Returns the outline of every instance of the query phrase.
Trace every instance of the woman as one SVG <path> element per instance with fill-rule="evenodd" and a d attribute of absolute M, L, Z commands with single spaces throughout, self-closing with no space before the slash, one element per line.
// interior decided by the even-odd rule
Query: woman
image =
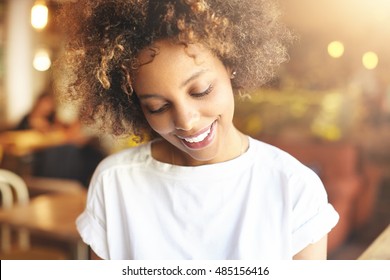
<path fill-rule="evenodd" d="M 93 258 L 118 259 L 326 259 L 326 235 L 338 221 L 338 215 L 328 202 L 325 190 L 320 180 L 312 171 L 284 152 L 241 133 L 233 124 L 234 94 L 239 94 L 261 86 L 273 76 L 276 69 L 287 57 L 284 43 L 291 39 L 290 33 L 277 21 L 278 12 L 274 1 L 262 0 L 227 1 L 217 0 L 148 1 L 144 0 L 125 0 L 121 1 L 79 1 L 63 11 L 69 30 L 69 51 L 65 57 L 67 70 L 75 75 L 69 85 L 71 98 L 81 101 L 84 119 L 117 135 L 125 133 L 152 140 L 141 145 L 110 156 L 99 165 L 90 184 L 86 209 L 77 220 L 78 229 L 84 241 L 91 246 Z"/>

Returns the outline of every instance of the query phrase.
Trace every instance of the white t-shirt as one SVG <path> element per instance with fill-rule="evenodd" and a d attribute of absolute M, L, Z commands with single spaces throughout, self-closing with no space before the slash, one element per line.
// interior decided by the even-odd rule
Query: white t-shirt
<path fill-rule="evenodd" d="M 225 162 L 194 167 L 177 166 L 157 161 L 151 155 L 151 143 L 122 151 L 107 158 L 99 165 L 92 179 L 89 189 L 86 208 L 77 221 L 77 227 L 85 243 L 89 244 L 96 254 L 104 259 L 218 259 L 269 259 L 273 260 L 290 259 L 303 248 L 319 240 L 329 232 L 337 223 L 339 216 L 332 206 L 328 203 L 324 187 L 317 175 L 311 170 L 286 153 L 275 147 L 250 138 L 248 151 L 236 159 Z"/>

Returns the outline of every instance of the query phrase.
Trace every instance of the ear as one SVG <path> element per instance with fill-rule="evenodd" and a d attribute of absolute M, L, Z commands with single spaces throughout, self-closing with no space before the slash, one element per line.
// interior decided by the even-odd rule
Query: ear
<path fill-rule="evenodd" d="M 236 71 L 231 67 L 230 66 L 226 66 L 227 72 L 230 77 L 230 79 L 234 79 L 236 75 Z"/>

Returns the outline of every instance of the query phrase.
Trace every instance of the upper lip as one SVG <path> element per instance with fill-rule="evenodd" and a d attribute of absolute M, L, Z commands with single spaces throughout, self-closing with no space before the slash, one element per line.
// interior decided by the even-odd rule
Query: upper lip
<path fill-rule="evenodd" d="M 182 139 L 187 138 L 187 139 L 190 138 L 194 138 L 204 133 L 211 128 L 214 123 L 213 121 L 213 123 L 206 127 L 193 134 L 186 135 L 182 135 L 176 134 L 176 136 Z"/>

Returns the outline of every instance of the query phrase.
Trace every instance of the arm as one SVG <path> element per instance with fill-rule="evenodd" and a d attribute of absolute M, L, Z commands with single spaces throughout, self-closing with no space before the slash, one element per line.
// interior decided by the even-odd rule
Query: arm
<path fill-rule="evenodd" d="M 308 246 L 298 253 L 292 258 L 295 260 L 326 260 L 327 258 L 327 235 L 325 235 L 322 239 L 317 242 L 313 244 L 308 245 Z"/>
<path fill-rule="evenodd" d="M 93 260 L 104 260 L 98 256 L 91 248 L 90 251 L 90 259 Z"/>

